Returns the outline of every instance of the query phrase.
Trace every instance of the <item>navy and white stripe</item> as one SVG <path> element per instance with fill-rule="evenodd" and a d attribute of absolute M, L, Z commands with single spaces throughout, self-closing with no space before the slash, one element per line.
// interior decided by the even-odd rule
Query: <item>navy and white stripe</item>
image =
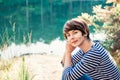
<path fill-rule="evenodd" d="M 99 42 L 95 42 L 95 43 L 92 47 L 88 52 L 84 53 L 82 52 L 84 51 L 80 50 L 75 54 L 72 57 L 72 61 L 73 65 L 69 67 L 66 68 L 63 72 L 62 76 L 62 80 L 75 80 L 82 76 L 82 75 L 87 74 L 92 77 L 93 80 L 97 80 L 95 79 L 100 80 L 120 80 L 120 72 L 117 67 L 112 60 L 109 52 L 108 52 L 101 46 Z"/>

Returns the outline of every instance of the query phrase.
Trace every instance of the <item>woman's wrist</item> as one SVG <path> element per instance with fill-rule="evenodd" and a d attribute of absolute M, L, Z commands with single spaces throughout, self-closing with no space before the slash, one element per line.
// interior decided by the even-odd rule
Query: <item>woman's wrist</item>
<path fill-rule="evenodd" d="M 62 67 L 66 66 L 67 64 L 68 66 L 71 65 L 71 56 L 72 50 L 68 50 L 66 49 L 62 59 L 60 63 L 61 63 Z M 69 63 L 70 63 L 70 64 L 69 65 Z"/>
<path fill-rule="evenodd" d="M 66 67 L 73 65 L 72 64 L 71 53 L 66 53 L 65 58 L 64 65 L 63 63 L 64 67 Z"/>

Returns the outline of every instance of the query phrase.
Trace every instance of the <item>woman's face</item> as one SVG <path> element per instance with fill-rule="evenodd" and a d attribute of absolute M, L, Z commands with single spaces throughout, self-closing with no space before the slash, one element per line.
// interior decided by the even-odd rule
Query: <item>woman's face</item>
<path fill-rule="evenodd" d="M 67 33 L 66 34 L 67 40 L 72 46 L 77 47 L 78 45 L 78 47 L 82 46 L 83 43 L 85 39 L 85 35 L 82 35 L 82 32 L 78 30 L 71 30 Z"/>

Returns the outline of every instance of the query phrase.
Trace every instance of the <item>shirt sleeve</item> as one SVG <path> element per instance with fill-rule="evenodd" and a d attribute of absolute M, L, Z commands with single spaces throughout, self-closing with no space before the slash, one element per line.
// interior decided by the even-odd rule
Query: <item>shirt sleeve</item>
<path fill-rule="evenodd" d="M 73 66 L 80 61 L 82 57 L 84 54 L 82 51 L 83 50 L 79 50 L 78 52 L 77 50 L 77 54 L 76 52 L 72 57 L 72 62 Z"/>
<path fill-rule="evenodd" d="M 100 62 L 99 56 L 100 55 L 95 52 L 96 53 L 92 52 L 91 52 L 89 53 L 83 57 L 80 61 L 81 62 L 76 63 L 73 67 L 71 66 L 72 67 L 68 67 L 63 71 L 62 80 L 75 80 L 82 76 L 83 75 L 89 72 L 90 72 L 96 68 L 96 66 L 98 66 Z"/>

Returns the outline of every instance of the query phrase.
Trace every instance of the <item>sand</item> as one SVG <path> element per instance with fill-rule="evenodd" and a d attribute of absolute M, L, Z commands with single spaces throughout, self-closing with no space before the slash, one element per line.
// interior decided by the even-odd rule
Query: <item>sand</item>
<path fill-rule="evenodd" d="M 35 80 L 61 80 L 61 76 L 62 72 L 61 74 L 62 70 L 62 67 L 60 63 L 61 57 L 60 56 L 50 55 L 34 55 L 30 56 L 26 56 L 25 59 L 28 66 L 28 70 L 29 68 L 33 76 L 34 75 L 36 76 L 32 79 Z"/>
<path fill-rule="evenodd" d="M 41 55 L 35 54 L 37 55 L 28 55 L 24 56 L 25 58 L 25 64 L 30 74 L 31 75 L 29 76 L 34 78 L 31 80 L 61 80 L 62 71 L 63 69 L 60 63 L 61 57 L 62 56 L 54 55 L 50 55 L 44 54 L 46 55 Z M 14 63 L 13 63 L 11 68 L 8 74 L 9 80 L 16 80 L 18 77 L 18 73 L 21 67 L 21 64 L 22 58 L 16 58 L 15 60 L 14 58 Z"/>

